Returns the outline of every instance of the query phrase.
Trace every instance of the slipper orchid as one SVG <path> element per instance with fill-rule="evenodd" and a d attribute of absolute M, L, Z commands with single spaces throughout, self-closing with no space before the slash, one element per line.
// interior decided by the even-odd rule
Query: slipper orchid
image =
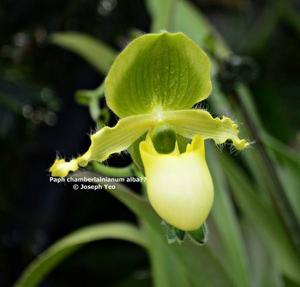
<path fill-rule="evenodd" d="M 167 222 L 176 227 L 183 230 L 195 230 L 204 222 L 211 208 L 213 199 L 213 186 L 211 178 L 205 159 L 204 140 L 213 139 L 216 144 L 221 144 L 230 139 L 237 150 L 245 149 L 249 143 L 245 140 L 239 138 L 237 125 L 228 117 L 214 118 L 207 111 L 199 109 L 192 109 L 193 105 L 207 98 L 211 92 L 210 67 L 209 59 L 202 49 L 197 46 L 192 40 L 182 33 L 163 33 L 143 35 L 131 42 L 119 55 L 115 60 L 105 80 L 105 94 L 107 105 L 120 118 L 115 127 L 104 127 L 91 136 L 91 144 L 87 152 L 77 158 L 67 161 L 63 159 L 56 159 L 50 170 L 52 176 L 65 177 L 69 172 L 85 166 L 91 161 L 105 161 L 112 153 L 118 153 L 128 148 L 138 140 L 138 152 L 141 157 L 147 179 L 147 191 L 150 202 L 159 215 Z M 159 151 L 159 144 L 153 145 L 150 134 L 160 125 L 166 125 L 172 127 L 176 135 L 193 141 L 186 146 L 185 152 L 180 154 L 177 141 L 174 145 L 174 149 L 166 153 Z M 146 134 L 145 141 L 141 138 Z"/>

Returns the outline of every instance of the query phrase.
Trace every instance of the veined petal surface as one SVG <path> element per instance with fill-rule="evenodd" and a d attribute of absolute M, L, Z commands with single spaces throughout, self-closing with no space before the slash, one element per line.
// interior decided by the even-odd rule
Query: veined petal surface
<path fill-rule="evenodd" d="M 191 139 L 196 135 L 200 135 L 204 139 L 213 139 L 216 144 L 222 144 L 227 140 L 231 140 L 236 149 L 239 150 L 246 148 L 249 144 L 246 139 L 240 139 L 238 135 L 239 131 L 237 124 L 229 118 L 224 116 L 221 118 L 213 118 L 210 113 L 204 110 L 198 109 L 192 109 L 186 110 L 164 112 L 163 116 L 163 120 L 173 126 L 178 134 Z"/>
<path fill-rule="evenodd" d="M 87 152 L 77 158 L 70 161 L 66 161 L 63 159 L 56 159 L 54 163 L 49 170 L 51 172 L 52 176 L 63 177 L 67 176 L 70 171 L 76 171 L 81 166 L 86 166 L 90 160 L 101 161 L 99 162 L 106 160 L 111 154 L 120 152 L 126 149 L 138 138 L 157 123 L 158 119 L 153 115 L 147 114 L 149 115 L 142 115 L 130 116 L 119 120 L 116 126 L 112 127 L 104 127 L 91 136 L 91 144 Z"/>
<path fill-rule="evenodd" d="M 118 56 L 114 62 L 105 80 L 105 94 L 107 103 L 111 110 L 121 118 L 129 115 L 138 114 L 153 113 L 157 111 L 175 110 L 191 108 L 196 103 L 205 99 L 209 96 L 211 90 L 210 69 L 210 62 L 208 57 L 201 48 L 183 33 L 173 33 L 163 32 L 156 34 L 149 34 L 139 37 L 130 43 Z"/>

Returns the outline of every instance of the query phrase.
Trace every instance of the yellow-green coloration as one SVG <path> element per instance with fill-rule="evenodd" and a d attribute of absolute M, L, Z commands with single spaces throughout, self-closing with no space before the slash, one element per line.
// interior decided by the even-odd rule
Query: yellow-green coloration
<path fill-rule="evenodd" d="M 127 117 L 119 121 L 116 126 L 112 128 L 108 127 L 103 128 L 91 136 L 91 145 L 87 152 L 81 156 L 66 163 L 63 159 L 57 159 L 51 167 L 50 170 L 52 176 L 65 177 L 71 171 L 75 171 L 81 166 L 86 166 L 89 161 L 94 160 L 102 162 L 108 158 L 111 154 L 120 152 L 128 148 L 132 143 L 149 129 L 156 124 L 156 119 L 150 115 L 139 115 Z"/>
<path fill-rule="evenodd" d="M 140 151 L 144 166 L 147 179 L 147 190 L 149 201 L 157 213 L 168 223 L 182 230 L 188 231 L 198 229 L 206 219 L 210 211 L 213 200 L 213 183 L 206 163 L 204 141 L 201 137 L 197 135 L 193 139 L 192 143 L 188 145 L 185 153 L 180 154 L 177 145 L 174 151 L 168 154 L 161 154 L 156 151 L 149 136 L 145 141 L 140 143 Z"/>
<path fill-rule="evenodd" d="M 112 153 L 118 153 L 129 148 L 132 144 L 144 134 L 148 134 L 147 140 L 141 143 L 140 150 L 147 177 L 147 185 L 150 202 L 159 215 L 165 220 L 179 229 L 188 230 L 193 230 L 198 228 L 206 218 L 212 205 L 213 195 L 213 188 L 210 175 L 205 161 L 204 140 L 213 139 L 216 144 L 221 144 L 230 139 L 237 150 L 243 149 L 249 145 L 247 141 L 238 137 L 238 126 L 228 117 L 214 118 L 205 110 L 192 109 L 193 105 L 207 98 L 211 90 L 210 71 L 210 64 L 207 55 L 190 39 L 182 33 L 165 33 L 143 35 L 133 41 L 115 60 L 105 80 L 105 95 L 108 106 L 120 119 L 115 127 L 104 127 L 91 136 L 91 144 L 86 153 L 68 162 L 62 159 L 56 159 L 50 170 L 52 176 L 65 177 L 70 172 L 87 165 L 89 161 L 105 161 Z M 151 132 L 156 128 L 164 125 L 168 126 L 175 133 L 189 140 L 193 139 L 192 144 L 188 145 L 185 153 L 179 154 L 178 147 L 170 154 L 160 154 L 153 147 L 150 137 Z M 156 148 L 159 143 L 155 142 Z M 162 152 L 166 152 L 158 148 Z"/>
<path fill-rule="evenodd" d="M 117 125 L 112 128 L 106 126 L 91 136 L 91 145 L 87 152 L 81 156 L 66 163 L 63 159 L 57 159 L 50 169 L 52 176 L 65 177 L 71 171 L 77 170 L 80 166 L 85 167 L 88 162 L 93 160 L 102 162 L 107 159 L 111 154 L 120 152 L 126 149 L 137 139 L 146 132 L 151 130 L 155 126 L 159 124 L 166 123 L 174 127 L 176 133 L 185 137 L 191 139 L 198 134 L 204 139 L 213 139 L 217 144 L 221 144 L 228 140 L 232 140 L 233 145 L 239 150 L 243 149 L 249 145 L 247 141 L 238 137 L 238 129 L 236 124 L 230 119 L 226 117 L 218 118 L 213 118 L 207 111 L 201 110 L 190 110 L 186 110 L 163 112 L 159 114 L 150 114 L 131 116 L 120 119 Z"/>
<path fill-rule="evenodd" d="M 150 34 L 140 37 L 135 40 L 117 57 L 110 70 L 105 81 L 105 95 L 108 106 L 121 118 L 130 115 L 137 114 L 154 113 L 158 111 L 163 111 L 184 109 L 191 108 L 194 104 L 207 98 L 211 90 L 210 71 L 210 63 L 206 54 L 190 39 L 182 33 L 169 33 L 165 32 L 160 34 Z"/>

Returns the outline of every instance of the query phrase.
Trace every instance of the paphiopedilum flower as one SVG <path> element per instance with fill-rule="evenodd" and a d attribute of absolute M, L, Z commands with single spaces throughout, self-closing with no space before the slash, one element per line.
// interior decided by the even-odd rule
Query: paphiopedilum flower
<path fill-rule="evenodd" d="M 213 195 L 213 189 L 209 172 L 205 162 L 204 143 L 205 139 L 213 139 L 216 144 L 222 144 L 229 139 L 238 151 L 244 148 L 249 144 L 246 140 L 239 138 L 237 125 L 228 117 L 214 118 L 207 111 L 199 109 L 192 109 L 193 105 L 207 98 L 211 92 L 210 63 L 205 52 L 183 33 L 170 33 L 165 32 L 157 34 L 148 34 L 135 39 L 115 60 L 105 80 L 105 94 L 107 105 L 120 118 L 115 127 L 104 127 L 91 136 L 91 144 L 86 153 L 69 161 L 62 159 L 56 159 L 50 170 L 52 176 L 66 177 L 69 172 L 85 166 L 91 161 L 105 161 L 112 153 L 118 153 L 129 148 L 135 141 L 142 141 L 141 136 L 149 133 L 158 126 L 164 124 L 172 127 L 176 134 L 181 136 L 188 140 L 194 139 L 183 154 L 179 154 L 177 148 L 169 154 L 159 154 L 154 150 L 148 135 L 148 139 L 139 146 L 146 174 L 148 178 L 147 183 L 150 202 L 161 217 L 171 224 L 181 229 L 188 230 L 196 229 L 205 219 L 211 207 Z M 182 183 L 177 179 L 180 175 Z"/>

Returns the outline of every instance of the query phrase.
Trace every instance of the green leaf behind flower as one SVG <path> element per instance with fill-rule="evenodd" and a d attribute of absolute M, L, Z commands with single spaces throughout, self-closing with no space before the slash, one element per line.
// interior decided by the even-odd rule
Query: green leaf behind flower
<path fill-rule="evenodd" d="M 50 37 L 50 41 L 55 44 L 71 51 L 79 55 L 86 60 L 99 71 L 103 74 L 106 74 L 112 63 L 116 55 L 112 49 L 102 42 L 97 40 L 93 37 L 77 32 L 56 32 Z"/>
<path fill-rule="evenodd" d="M 146 241 L 141 231 L 137 229 L 137 227 L 127 223 L 114 222 L 114 223 L 99 224 L 82 228 L 66 236 L 47 249 L 28 266 L 14 286 L 17 287 L 33 287 L 41 283 L 42 279 L 67 257 L 69 256 L 84 244 L 97 240 L 108 239 L 119 239 L 129 241 L 144 247 L 146 246 Z"/>

